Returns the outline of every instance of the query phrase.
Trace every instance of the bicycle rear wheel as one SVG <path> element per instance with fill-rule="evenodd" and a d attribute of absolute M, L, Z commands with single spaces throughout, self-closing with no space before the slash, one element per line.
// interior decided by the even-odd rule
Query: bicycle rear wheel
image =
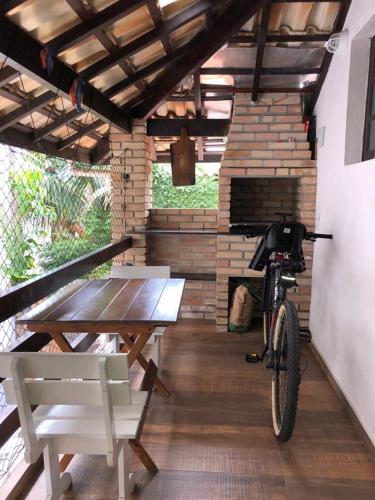
<path fill-rule="evenodd" d="M 300 379 L 299 334 L 299 323 L 296 309 L 294 304 L 288 301 L 284 301 L 279 308 L 275 329 L 273 343 L 275 359 L 274 360 L 274 370 L 272 382 L 272 412 L 274 432 L 279 441 L 284 442 L 289 440 L 293 432 L 297 410 L 298 394 Z"/>

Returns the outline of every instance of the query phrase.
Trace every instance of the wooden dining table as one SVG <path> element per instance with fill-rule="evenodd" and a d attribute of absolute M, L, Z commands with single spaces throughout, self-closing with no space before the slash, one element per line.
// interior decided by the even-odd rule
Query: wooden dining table
<path fill-rule="evenodd" d="M 185 283 L 185 279 L 130 279 L 108 278 L 109 279 L 78 280 L 17 320 L 18 324 L 25 325 L 30 332 L 47 332 L 63 352 L 74 352 L 74 348 L 63 333 L 79 333 L 83 332 L 100 334 L 104 333 L 120 335 L 124 343 L 121 352 L 127 353 L 129 367 L 137 360 L 145 371 L 149 364 L 141 352 L 157 326 L 167 326 L 177 323 Z M 169 392 L 158 376 L 155 383 L 156 390 L 167 396 Z"/>

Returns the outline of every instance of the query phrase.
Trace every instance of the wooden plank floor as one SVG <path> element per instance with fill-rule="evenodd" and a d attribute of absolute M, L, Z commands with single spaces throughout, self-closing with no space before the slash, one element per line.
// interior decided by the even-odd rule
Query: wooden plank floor
<path fill-rule="evenodd" d="M 216 334 L 214 325 L 190 322 L 169 328 L 162 342 L 162 377 L 172 392 L 170 399 L 154 394 L 142 442 L 160 468 L 160 472 L 154 477 L 148 475 L 134 458 L 137 488 L 132 498 L 152 500 L 282 500 L 339 499 L 362 500 L 375 498 L 375 463 L 357 435 L 349 419 L 307 346 L 303 346 L 303 362 L 308 364 L 302 381 L 298 417 L 294 435 L 289 443 L 279 445 L 273 436 L 270 407 L 270 374 L 262 364 L 249 365 L 244 362 L 244 352 L 260 349 L 261 335 L 255 332 L 243 336 Z M 73 489 L 64 495 L 62 499 L 117 499 L 117 478 L 115 469 L 107 468 L 105 458 L 76 456 L 68 467 L 73 477 Z M 24 498 L 38 500 L 45 495 L 43 475 Z"/>

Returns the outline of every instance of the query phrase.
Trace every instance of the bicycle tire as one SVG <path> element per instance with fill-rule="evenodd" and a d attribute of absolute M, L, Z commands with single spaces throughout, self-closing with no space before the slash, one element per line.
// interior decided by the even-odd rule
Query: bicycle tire
<path fill-rule="evenodd" d="M 275 278 L 274 271 L 271 271 L 270 273 L 266 300 L 265 306 L 265 310 L 263 313 L 263 331 L 264 345 L 269 347 L 270 332 L 272 317 L 272 313 L 274 298 Z"/>
<path fill-rule="evenodd" d="M 296 308 L 294 304 L 286 300 L 279 306 L 274 335 L 273 344 L 275 356 L 274 363 L 274 369 L 272 383 L 272 415 L 274 431 L 276 438 L 281 442 L 285 442 L 289 440 L 292 435 L 294 428 L 297 410 L 300 375 L 299 334 L 299 323 Z M 285 372 L 285 376 L 281 374 Z"/>

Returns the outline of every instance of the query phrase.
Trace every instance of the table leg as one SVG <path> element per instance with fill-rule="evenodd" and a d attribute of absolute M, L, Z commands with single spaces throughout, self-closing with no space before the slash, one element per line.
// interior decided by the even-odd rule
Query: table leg
<path fill-rule="evenodd" d="M 63 335 L 62 332 L 55 332 L 51 331 L 53 332 L 48 332 L 49 334 L 56 343 L 63 353 L 64 352 L 74 352 L 74 350 L 70 344 Z"/>
<path fill-rule="evenodd" d="M 148 365 L 147 361 L 141 352 L 141 350 L 147 342 L 148 338 L 152 335 L 139 335 L 135 342 L 125 332 L 120 334 L 124 341 L 124 345 L 121 351 L 122 352 L 128 353 L 129 358 L 128 359 L 129 366 L 137 359 L 143 369 L 147 370 Z M 166 396 L 170 396 L 170 393 L 164 384 L 157 375 L 155 382 L 155 386 L 158 391 L 162 394 Z M 142 337 L 145 337 L 142 343 L 141 341 Z"/>

